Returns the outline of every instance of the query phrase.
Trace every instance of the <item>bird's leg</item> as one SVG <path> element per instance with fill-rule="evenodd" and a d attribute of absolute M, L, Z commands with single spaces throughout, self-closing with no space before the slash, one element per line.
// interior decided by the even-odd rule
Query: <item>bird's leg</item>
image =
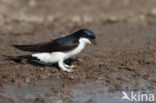
<path fill-rule="evenodd" d="M 68 68 L 73 68 L 77 66 L 72 65 L 70 66 L 64 63 L 64 66 Z"/>
<path fill-rule="evenodd" d="M 64 64 L 63 60 L 60 60 L 58 63 L 59 67 L 64 71 L 70 72 L 74 71 L 71 69 L 67 69 L 65 65 Z"/>

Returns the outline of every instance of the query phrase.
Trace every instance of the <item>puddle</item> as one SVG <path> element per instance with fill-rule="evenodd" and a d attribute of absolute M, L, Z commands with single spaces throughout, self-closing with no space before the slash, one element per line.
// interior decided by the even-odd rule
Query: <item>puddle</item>
<path fill-rule="evenodd" d="M 5 90 L 1 90 L 0 92 L 0 96 L 11 99 L 17 102 L 22 103 L 26 103 L 31 101 L 40 100 L 40 99 L 44 100 L 43 103 L 85 103 L 131 103 L 133 102 L 125 99 L 123 102 L 121 100 L 123 93 L 122 91 L 116 91 L 112 93 L 110 93 L 108 88 L 107 86 L 103 86 L 101 82 L 100 84 L 100 81 L 94 81 L 94 83 L 87 82 L 83 83 L 76 84 L 72 85 L 72 84 L 65 85 L 61 82 L 57 81 L 46 80 L 48 81 L 36 82 L 33 84 L 25 84 L 27 83 L 22 84 L 19 88 L 17 85 L 10 84 L 5 86 Z M 150 93 L 156 96 L 156 90 L 152 90 L 151 92 L 147 91 L 144 92 L 145 94 L 146 92 L 148 97 Z M 131 91 L 127 92 L 126 90 L 125 92 L 131 99 Z M 139 92 L 134 92 L 137 96 L 142 94 Z M 135 102 L 138 103 L 140 102 Z"/>
<path fill-rule="evenodd" d="M 80 97 L 73 98 L 71 99 L 73 103 L 93 103 L 88 101 L 94 101 L 96 103 L 132 103 L 132 102 L 136 103 L 140 103 L 145 102 L 145 98 L 146 100 L 145 96 L 144 99 L 143 97 L 144 101 L 141 100 L 142 98 L 140 97 L 140 100 L 138 100 L 137 97 L 138 99 L 138 95 L 142 96 L 140 95 L 142 94 L 138 94 L 138 92 L 134 92 L 134 95 L 136 99 L 137 99 L 136 101 L 133 99 L 135 101 L 128 100 L 126 99 L 122 100 L 121 98 L 123 97 L 123 93 L 120 91 L 114 93 L 100 94 L 95 95 L 97 96 L 93 95 L 88 95 Z M 148 91 L 147 96 L 148 97 L 151 93 L 152 94 L 155 96 L 156 96 L 156 91 L 154 92 L 150 92 L 150 94 L 149 93 Z M 131 92 L 126 92 L 129 98 L 131 99 Z M 152 100 L 152 103 L 156 102 L 156 101 L 154 98 L 155 101 Z M 149 103 L 148 100 L 146 101 Z"/>

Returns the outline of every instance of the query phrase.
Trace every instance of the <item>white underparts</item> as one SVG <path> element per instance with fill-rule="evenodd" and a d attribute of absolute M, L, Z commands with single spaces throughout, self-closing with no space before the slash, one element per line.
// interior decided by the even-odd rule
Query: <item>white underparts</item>
<path fill-rule="evenodd" d="M 86 44 L 90 44 L 91 42 L 89 39 L 85 38 L 80 38 L 79 41 L 79 43 L 78 47 L 73 50 L 66 52 L 59 52 L 45 53 L 40 53 L 32 54 L 32 57 L 36 57 L 38 59 L 43 63 L 56 63 L 58 62 L 59 67 L 64 71 L 71 72 L 72 70 L 65 68 L 68 66 L 66 65 L 65 67 L 64 60 L 69 58 L 79 53 L 85 48 Z"/>

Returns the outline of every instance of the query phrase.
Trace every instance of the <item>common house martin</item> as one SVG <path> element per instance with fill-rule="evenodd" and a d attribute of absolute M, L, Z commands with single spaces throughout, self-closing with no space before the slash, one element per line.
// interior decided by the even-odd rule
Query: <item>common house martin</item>
<path fill-rule="evenodd" d="M 47 43 L 42 43 L 30 45 L 13 45 L 14 47 L 24 51 L 27 51 L 34 52 L 33 54 L 25 56 L 19 56 L 20 59 L 27 59 L 25 58 L 32 60 L 36 60 L 36 59 L 40 61 L 41 63 L 45 64 L 49 63 L 48 64 L 58 63 L 59 68 L 60 68 L 64 71 L 68 72 L 72 72 L 73 70 L 71 69 L 77 66 L 72 65 L 70 66 L 64 63 L 64 59 L 65 60 L 79 53 L 85 48 L 86 44 L 90 44 L 92 43 L 96 45 L 96 40 L 95 42 L 96 36 L 91 30 L 85 29 L 81 29 L 71 34 L 64 37 L 59 38 L 51 41 Z"/>

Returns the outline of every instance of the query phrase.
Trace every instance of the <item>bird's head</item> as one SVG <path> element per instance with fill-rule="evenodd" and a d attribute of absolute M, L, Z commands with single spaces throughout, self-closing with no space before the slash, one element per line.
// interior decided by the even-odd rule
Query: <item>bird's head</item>
<path fill-rule="evenodd" d="M 81 29 L 79 30 L 73 34 L 80 39 L 83 38 L 89 41 L 88 42 L 89 44 L 89 42 L 94 44 L 97 45 L 97 42 L 95 41 L 96 37 L 96 35 L 91 31 L 87 29 Z"/>

